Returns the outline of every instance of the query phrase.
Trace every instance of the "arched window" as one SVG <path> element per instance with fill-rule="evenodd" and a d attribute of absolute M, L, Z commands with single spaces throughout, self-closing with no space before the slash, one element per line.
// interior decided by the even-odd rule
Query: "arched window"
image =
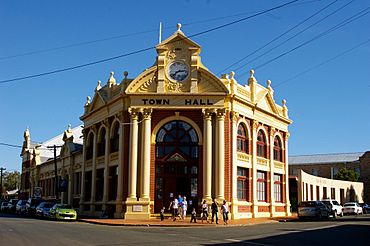
<path fill-rule="evenodd" d="M 116 122 L 113 127 L 113 131 L 111 139 L 110 153 L 113 153 L 118 151 L 119 145 L 119 129 L 120 127 L 118 122 Z"/>
<path fill-rule="evenodd" d="M 105 128 L 102 128 L 101 132 L 100 133 L 98 145 L 98 151 L 97 155 L 98 157 L 104 155 L 105 153 L 105 148 L 106 136 L 106 132 Z"/>
<path fill-rule="evenodd" d="M 265 135 L 263 131 L 261 129 L 258 133 L 257 140 L 257 156 L 264 157 L 262 158 L 267 158 L 267 144 Z"/>
<path fill-rule="evenodd" d="M 88 136 L 86 150 L 86 160 L 88 160 L 92 159 L 94 144 L 94 134 L 92 133 L 91 132 Z"/>
<path fill-rule="evenodd" d="M 274 160 L 282 162 L 282 147 L 281 142 L 278 136 L 277 135 L 274 139 Z"/>
<path fill-rule="evenodd" d="M 245 153 L 249 153 L 248 145 L 248 141 L 246 131 L 247 133 L 245 126 L 243 124 L 239 124 L 237 132 L 237 151 Z"/>
<path fill-rule="evenodd" d="M 194 159 L 198 158 L 198 137 L 196 132 L 194 128 L 187 123 L 183 121 L 171 121 L 160 128 L 157 134 L 156 141 L 156 157 L 160 159 L 173 154 L 177 153 L 184 157 Z"/>

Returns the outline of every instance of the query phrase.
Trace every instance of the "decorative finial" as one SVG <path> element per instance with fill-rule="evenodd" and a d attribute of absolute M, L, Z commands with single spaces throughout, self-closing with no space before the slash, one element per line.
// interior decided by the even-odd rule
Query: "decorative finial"
<path fill-rule="evenodd" d="M 128 73 L 127 71 L 124 71 L 124 79 L 127 79 Z"/>
<path fill-rule="evenodd" d="M 284 98 L 282 101 L 283 107 L 282 105 L 283 109 L 283 116 L 287 118 L 288 118 L 288 109 L 286 105 L 286 101 Z"/>
<path fill-rule="evenodd" d="M 96 89 L 95 90 L 95 91 L 99 91 L 102 87 L 101 86 L 101 82 L 102 81 L 98 80 Z"/>
<path fill-rule="evenodd" d="M 250 71 L 250 77 L 254 77 L 254 70 L 252 68 Z"/>
<path fill-rule="evenodd" d="M 267 87 L 270 92 L 273 92 L 273 90 L 271 86 L 271 80 L 267 80 Z"/>
<path fill-rule="evenodd" d="M 235 73 L 236 72 L 232 71 L 230 73 L 230 79 L 234 79 Z"/>
<path fill-rule="evenodd" d="M 110 73 L 110 76 L 108 80 L 108 84 L 109 86 L 117 84 L 116 83 L 116 79 L 114 77 L 114 73 L 112 70 Z"/>
<path fill-rule="evenodd" d="M 72 124 L 68 124 L 68 132 L 72 132 L 71 125 Z"/>
<path fill-rule="evenodd" d="M 286 100 L 284 98 L 282 101 L 283 107 L 286 107 Z"/>
<path fill-rule="evenodd" d="M 85 105 L 86 106 L 90 105 L 91 103 L 91 98 L 92 97 L 88 96 L 87 96 L 86 100 L 87 98 Z"/>
<path fill-rule="evenodd" d="M 28 125 L 24 133 L 24 138 L 28 138 L 30 135 L 29 128 Z"/>
<path fill-rule="evenodd" d="M 180 24 L 182 23 L 178 23 L 177 26 L 177 31 L 182 31 L 180 30 L 182 25 Z"/>

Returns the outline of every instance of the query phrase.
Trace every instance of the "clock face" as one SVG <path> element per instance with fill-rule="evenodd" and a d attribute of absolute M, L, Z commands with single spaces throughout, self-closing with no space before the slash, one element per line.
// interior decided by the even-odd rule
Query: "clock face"
<path fill-rule="evenodd" d="M 171 63 L 168 67 L 168 74 L 170 78 L 171 79 L 178 82 L 182 82 L 183 81 L 188 77 L 189 73 L 189 69 L 187 65 L 185 63 L 176 61 L 178 62 L 176 62 Z"/>

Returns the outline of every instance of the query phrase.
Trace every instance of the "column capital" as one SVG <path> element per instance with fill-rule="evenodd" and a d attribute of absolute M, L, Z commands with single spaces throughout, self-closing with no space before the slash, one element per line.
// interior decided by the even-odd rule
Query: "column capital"
<path fill-rule="evenodd" d="M 144 120 L 149 119 L 151 118 L 152 112 L 153 110 L 150 108 L 146 108 L 141 111 L 143 112 L 141 112 L 144 119 Z"/>
<path fill-rule="evenodd" d="M 270 136 L 273 137 L 276 131 L 277 130 L 273 127 L 271 127 L 270 130 Z"/>
<path fill-rule="evenodd" d="M 239 117 L 239 113 L 235 112 L 236 111 L 231 111 L 231 118 L 232 122 L 236 122 L 237 121 Z"/>
<path fill-rule="evenodd" d="M 256 130 L 258 128 L 259 124 L 260 123 L 256 120 L 252 120 L 252 126 L 253 130 Z"/>
<path fill-rule="evenodd" d="M 104 125 L 108 128 L 109 128 L 110 124 L 110 122 L 108 118 L 107 118 L 102 121 Z"/>
<path fill-rule="evenodd" d="M 211 119 L 212 116 L 215 111 L 215 109 L 210 109 L 206 108 L 208 109 L 202 109 L 202 111 L 204 119 Z"/>
<path fill-rule="evenodd" d="M 288 131 L 285 136 L 285 140 L 287 143 L 290 136 L 290 133 Z"/>
<path fill-rule="evenodd" d="M 216 112 L 216 117 L 219 119 L 223 119 L 225 117 L 226 111 L 223 107 L 222 109 L 217 109 Z"/>
<path fill-rule="evenodd" d="M 138 120 L 139 115 L 140 111 L 141 110 L 134 108 L 130 107 L 128 108 L 128 112 L 130 115 L 132 120 Z"/>

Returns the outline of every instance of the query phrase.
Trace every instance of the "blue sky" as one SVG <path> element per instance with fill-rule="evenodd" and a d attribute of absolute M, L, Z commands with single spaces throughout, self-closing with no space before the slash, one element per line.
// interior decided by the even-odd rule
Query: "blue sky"
<path fill-rule="evenodd" d="M 250 60 L 348 3 L 348 5 L 326 19 L 262 57 L 236 71 L 236 77 L 239 83 L 246 83 L 248 71 L 256 66 L 255 78 L 265 86 L 266 80 L 271 79 L 276 103 L 286 98 L 290 117 L 294 122 L 290 127 L 291 136 L 289 150 L 291 155 L 323 153 L 340 153 L 370 150 L 370 95 L 370 46 L 369 42 L 319 67 L 291 80 L 287 80 L 304 71 L 362 43 L 369 40 L 370 13 L 264 66 L 260 65 L 310 39 L 370 6 L 370 0 L 302 0 L 289 6 L 218 30 L 194 37 L 193 40 L 202 46 L 202 62 L 217 75 L 228 66 L 249 54 L 331 3 L 330 7 L 270 45 L 245 60 Z M 154 1 L 19 1 L 3 0 L 0 4 L 0 81 L 41 73 L 82 64 L 157 45 L 159 21 L 163 23 L 163 40 L 173 34 L 178 22 L 183 23 L 182 31 L 189 36 L 288 2 L 271 0 L 227 1 L 206 0 Z M 156 55 L 155 49 L 142 53 L 71 71 L 8 83 L 0 83 L 0 142 L 18 145 L 22 145 L 24 129 L 29 126 L 32 141 L 44 141 L 63 132 L 69 123 L 75 126 L 81 123 L 79 118 L 82 114 L 86 96 L 92 96 L 98 80 L 106 83 L 110 71 L 114 71 L 117 82 L 122 79 L 124 71 L 129 71 L 129 78 L 134 78 L 154 63 Z M 0 165 L 10 170 L 19 170 L 21 165 L 20 149 L 0 145 Z M 243 62 L 229 69 L 227 73 L 243 64 Z"/>

